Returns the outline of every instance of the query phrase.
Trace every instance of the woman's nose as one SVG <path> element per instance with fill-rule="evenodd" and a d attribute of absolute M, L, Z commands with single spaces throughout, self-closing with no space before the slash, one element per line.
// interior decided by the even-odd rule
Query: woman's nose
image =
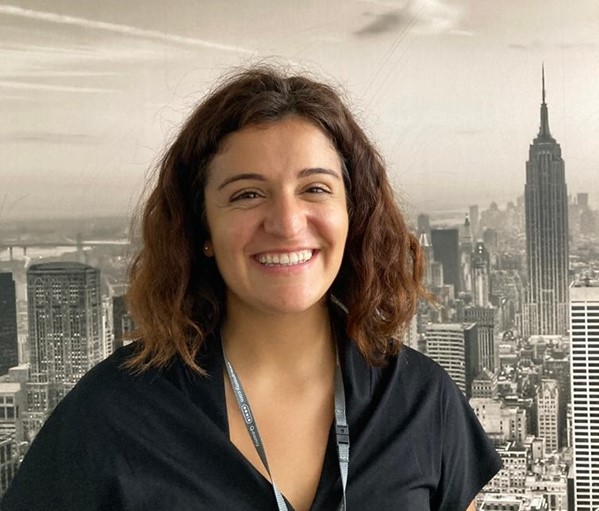
<path fill-rule="evenodd" d="M 306 228 L 306 213 L 305 206 L 297 196 L 289 194 L 273 198 L 271 203 L 268 208 L 264 222 L 264 228 L 268 233 L 278 237 L 287 238 L 294 238 Z"/>

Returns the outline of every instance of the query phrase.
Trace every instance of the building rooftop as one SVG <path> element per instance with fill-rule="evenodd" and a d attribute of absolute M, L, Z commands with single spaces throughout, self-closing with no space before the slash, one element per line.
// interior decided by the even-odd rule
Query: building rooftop
<path fill-rule="evenodd" d="M 570 287 L 579 288 L 584 287 L 588 287 L 595 288 L 599 287 L 599 280 L 593 279 L 591 279 L 587 277 L 587 278 L 576 280 L 572 282 Z"/>
<path fill-rule="evenodd" d="M 77 262 L 52 262 L 48 263 L 42 263 L 34 264 L 29 267 L 28 272 L 53 272 L 58 271 L 62 272 L 69 271 L 83 271 L 94 268 L 86 264 L 81 263 Z"/>
<path fill-rule="evenodd" d="M 476 375 L 475 380 L 492 381 L 496 379 L 494 373 L 487 368 L 484 368 Z"/>
<path fill-rule="evenodd" d="M 17 392 L 21 390 L 21 384 L 19 383 L 5 382 L 0 382 L 0 394 L 7 393 L 13 393 Z"/>

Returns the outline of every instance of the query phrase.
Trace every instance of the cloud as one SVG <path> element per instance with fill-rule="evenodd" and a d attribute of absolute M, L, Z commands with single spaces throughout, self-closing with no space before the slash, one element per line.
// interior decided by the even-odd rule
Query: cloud
<path fill-rule="evenodd" d="M 105 77 L 118 76 L 118 74 L 113 72 L 89 71 L 62 71 L 40 70 L 35 69 L 33 70 L 24 70 L 5 75 L 4 78 L 10 80 L 17 78 L 65 78 L 63 77 L 72 78 L 92 78 Z"/>
<path fill-rule="evenodd" d="M 37 131 L 29 131 L 27 132 L 16 132 L 4 134 L 2 136 L 2 141 L 7 142 L 17 143 L 54 144 L 83 145 L 88 145 L 97 143 L 96 137 L 85 134 L 61 133 Z"/>
<path fill-rule="evenodd" d="M 71 92 L 94 93 L 102 93 L 113 92 L 113 90 L 109 89 L 93 87 L 80 87 L 74 86 L 56 85 L 33 83 L 24 82 L 9 80 L 0 80 L 0 88 L 6 88 L 28 90 L 40 90 L 56 92 Z"/>
<path fill-rule="evenodd" d="M 231 52 L 249 54 L 254 54 L 255 50 L 195 38 L 185 37 L 158 31 L 143 29 L 126 25 L 104 22 L 86 18 L 58 14 L 50 12 L 27 9 L 16 6 L 4 5 L 0 5 L 0 14 L 60 24 L 105 31 L 116 33 L 128 36 L 162 41 L 182 45 L 207 48 Z"/>
<path fill-rule="evenodd" d="M 361 37 L 376 36 L 388 32 L 394 32 L 409 24 L 410 22 L 410 16 L 402 13 L 402 11 L 394 11 L 376 15 L 374 15 L 375 19 L 354 33 L 356 36 Z"/>
<path fill-rule="evenodd" d="M 353 34 L 359 37 L 375 37 L 388 32 L 398 32 L 410 29 L 420 35 L 433 35 L 445 33 L 456 35 L 472 35 L 459 29 L 459 22 L 463 14 L 460 8 L 446 4 L 444 0 L 410 0 L 402 2 L 400 4 L 387 1 L 375 0 L 356 0 L 361 3 L 365 3 L 392 10 L 375 14 L 366 11 L 365 15 L 374 16 L 374 19 Z"/>

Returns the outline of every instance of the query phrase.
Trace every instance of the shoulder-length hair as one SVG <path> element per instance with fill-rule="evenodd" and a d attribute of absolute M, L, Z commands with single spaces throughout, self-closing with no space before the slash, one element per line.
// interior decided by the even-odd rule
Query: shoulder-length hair
<path fill-rule="evenodd" d="M 328 136 L 342 159 L 348 204 L 349 231 L 341 268 L 329 292 L 347 308 L 346 333 L 372 365 L 379 365 L 400 350 L 401 333 L 414 314 L 419 298 L 428 296 L 421 284 L 424 265 L 423 254 L 416 238 L 409 232 L 393 194 L 382 158 L 333 87 L 304 76 L 288 76 L 282 70 L 261 66 L 244 70 L 228 77 L 196 107 L 163 157 L 158 168 L 158 178 L 141 215 L 142 247 L 133 259 L 129 269 L 130 283 L 127 300 L 135 326 L 131 336 L 138 339 L 138 349 L 125 365 L 140 372 L 150 367 L 165 367 L 177 354 L 187 366 L 201 374 L 205 374 L 197 359 L 198 352 L 208 336 L 218 328 L 225 312 L 225 285 L 212 258 L 207 258 L 201 250 L 208 236 L 205 218 L 204 191 L 208 166 L 224 137 L 247 126 L 276 122 L 289 116 L 298 116 L 316 125 Z"/>

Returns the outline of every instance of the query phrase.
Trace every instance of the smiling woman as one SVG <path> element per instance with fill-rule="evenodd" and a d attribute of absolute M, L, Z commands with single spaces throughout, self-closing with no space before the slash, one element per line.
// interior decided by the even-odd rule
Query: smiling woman
<path fill-rule="evenodd" d="M 162 160 L 156 184 L 144 209 L 142 221 L 144 246 L 132 262 L 129 306 L 136 324 L 135 341 L 92 369 L 57 407 L 34 442 L 2 504 L 2 510 L 143 510 L 147 509 L 206 510 L 356 510 L 465 511 L 501 463 L 461 392 L 440 366 L 401 343 L 401 333 L 412 318 L 418 300 L 428 296 L 421 283 L 424 256 L 394 200 L 382 160 L 334 89 L 305 76 L 288 76 L 276 69 L 259 67 L 230 76 L 197 107 Z"/>

